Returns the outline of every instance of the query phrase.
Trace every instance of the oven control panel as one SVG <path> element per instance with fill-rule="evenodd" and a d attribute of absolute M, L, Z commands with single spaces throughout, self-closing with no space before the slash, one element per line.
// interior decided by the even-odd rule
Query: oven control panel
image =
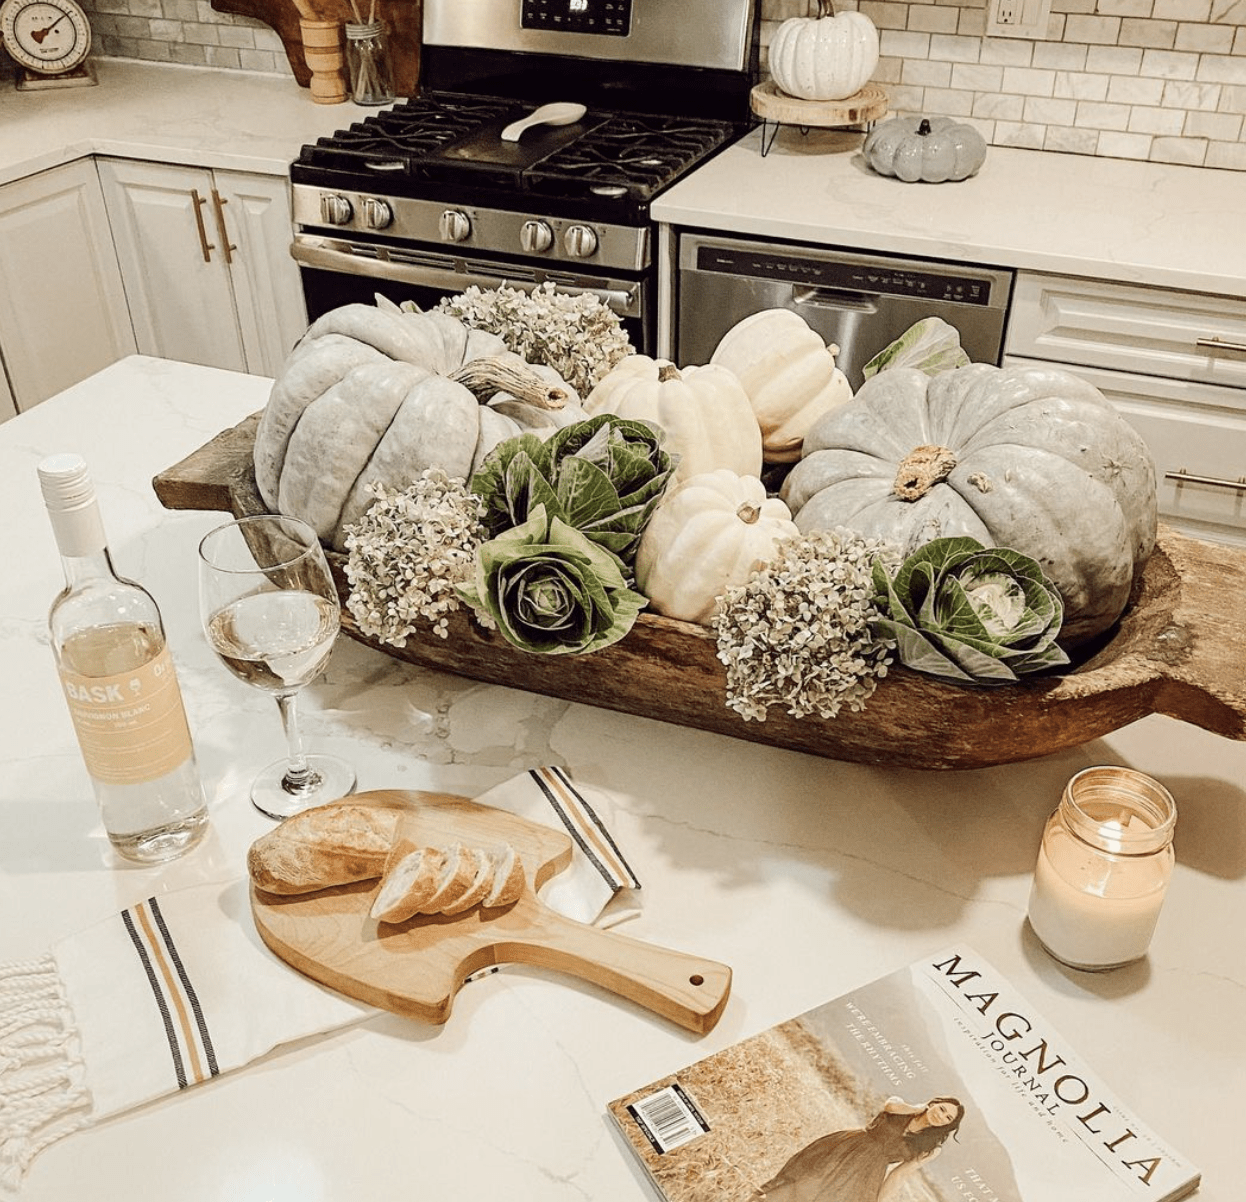
<path fill-rule="evenodd" d="M 630 30 L 632 0 L 522 0 L 521 23 L 522 28 L 582 33 L 627 36 Z"/>

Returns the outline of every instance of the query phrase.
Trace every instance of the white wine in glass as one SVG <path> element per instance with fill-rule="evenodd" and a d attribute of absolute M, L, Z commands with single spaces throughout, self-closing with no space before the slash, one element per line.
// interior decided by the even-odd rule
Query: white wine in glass
<path fill-rule="evenodd" d="M 280 819 L 351 793 L 357 779 L 351 766 L 334 756 L 305 754 L 298 728 L 296 705 L 297 693 L 324 671 L 340 628 L 340 607 L 336 587 L 315 530 L 301 520 L 280 516 L 256 516 L 228 523 L 206 534 L 199 547 L 200 612 L 210 645 L 228 669 L 239 679 L 276 697 L 288 743 L 288 757 L 265 768 L 253 783 L 251 797 L 258 810 Z"/>

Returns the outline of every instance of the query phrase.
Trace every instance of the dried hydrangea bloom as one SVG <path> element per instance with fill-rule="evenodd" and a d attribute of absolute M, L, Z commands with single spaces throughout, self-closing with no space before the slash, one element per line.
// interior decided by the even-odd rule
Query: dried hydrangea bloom
<path fill-rule="evenodd" d="M 634 348 L 617 314 L 591 293 L 575 295 L 555 291 L 553 283 L 545 283 L 529 293 L 505 286 L 485 291 L 473 285 L 460 294 L 442 299 L 437 307 L 474 328 L 500 335 L 509 349 L 531 363 L 550 366 L 582 397 Z"/>
<path fill-rule="evenodd" d="M 480 523 L 481 504 L 462 479 L 452 478 L 440 469 L 430 468 L 405 490 L 391 490 L 379 482 L 366 487 L 376 499 L 360 519 L 347 528 L 345 545 L 348 556 L 345 571 L 352 588 L 345 604 L 363 633 L 397 647 L 404 647 L 408 637 L 423 625 L 443 639 L 448 637 L 448 615 L 460 606 L 456 586 L 473 578 L 475 551 L 486 535 Z"/>
<path fill-rule="evenodd" d="M 726 667 L 727 705 L 746 719 L 764 721 L 770 705 L 782 705 L 793 718 L 814 714 L 825 719 L 834 718 L 844 706 L 859 712 L 885 674 L 895 641 L 874 636 L 870 625 L 877 615 L 873 599 L 872 566 L 877 559 L 892 571 L 902 558 L 896 546 L 840 529 L 789 537 L 779 544 L 773 559 L 752 575 L 747 584 L 730 588 L 720 600 L 711 625 L 717 635 L 718 658 Z"/>

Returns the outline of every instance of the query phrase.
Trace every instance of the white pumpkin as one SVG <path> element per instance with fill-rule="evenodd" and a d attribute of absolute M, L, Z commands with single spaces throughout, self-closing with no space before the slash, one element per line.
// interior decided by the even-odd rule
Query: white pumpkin
<path fill-rule="evenodd" d="M 769 49 L 770 70 L 775 82 L 782 91 L 796 98 L 813 101 L 839 100 L 854 95 L 871 77 L 879 61 L 879 36 L 873 21 L 858 11 L 846 11 L 835 16 L 830 5 L 820 0 L 817 17 L 791 18 L 783 22 L 773 36 Z"/>
<path fill-rule="evenodd" d="M 623 418 L 652 422 L 665 433 L 664 449 L 681 457 L 673 477 L 673 484 L 724 467 L 742 475 L 760 475 L 763 460 L 761 432 L 747 393 L 733 373 L 721 366 L 691 366 L 680 370 L 671 363 L 641 355 L 629 355 L 598 383 L 584 403 L 584 409 L 591 415 L 610 413 Z"/>
<path fill-rule="evenodd" d="M 778 541 L 799 533 L 785 502 L 768 496 L 760 479 L 721 469 L 689 478 L 662 502 L 644 530 L 635 562 L 637 588 L 649 598 L 652 610 L 667 616 L 706 625 L 713 615 L 716 599 L 730 587 L 745 584 L 754 572 L 773 557 Z"/>
<path fill-rule="evenodd" d="M 850 383 L 834 362 L 839 346 L 825 343 L 799 314 L 782 308 L 762 310 L 740 321 L 724 335 L 711 357 L 711 364 L 727 367 L 739 380 L 749 398 L 762 433 L 764 458 L 768 463 L 794 462 L 800 458 L 804 436 L 818 419 L 853 398 Z"/>

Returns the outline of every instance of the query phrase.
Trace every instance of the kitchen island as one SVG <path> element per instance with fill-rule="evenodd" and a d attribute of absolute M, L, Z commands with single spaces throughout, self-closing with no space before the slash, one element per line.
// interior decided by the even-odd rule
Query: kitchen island
<path fill-rule="evenodd" d="M 1007 767 L 944 774 L 843 764 L 414 668 L 343 638 L 326 673 L 301 698 L 308 744 L 352 759 L 362 788 L 436 789 L 473 796 L 528 768 L 555 763 L 612 798 L 608 824 L 643 884 L 643 908 L 624 933 L 731 965 L 734 985 L 720 1024 L 701 1038 L 597 989 L 535 968 L 510 969 L 466 986 L 441 1029 L 382 1014 L 350 1029 L 285 1048 L 242 1070 L 60 1141 L 34 1161 L 22 1202 L 123 1197 L 132 1202 L 331 1202 L 351 1196 L 634 1200 L 650 1197 L 644 1177 L 604 1113 L 610 1099 L 956 940 L 967 942 L 999 968 L 1090 1060 L 1112 1090 L 1203 1172 L 1201 1199 L 1237 1202 L 1241 1178 L 1234 1143 L 1224 1136 L 1246 1087 L 1246 946 L 1246 746 L 1153 716 L 1077 750 Z M 266 402 L 268 380 L 148 358 L 128 358 L 0 427 L 0 485 L 10 548 L 0 649 L 6 683 L 0 816 L 0 963 L 37 956 L 52 942 L 147 896 L 241 876 L 246 846 L 271 827 L 245 795 L 252 773 L 279 753 L 282 740 L 272 700 L 236 681 L 217 663 L 197 625 L 195 545 L 222 515 L 162 510 L 149 480 Z M 42 456 L 66 449 L 88 457 L 118 570 L 146 582 L 162 605 L 209 799 L 212 832 L 189 856 L 161 868 L 124 867 L 108 848 L 59 690 L 43 623 L 62 576 L 34 471 Z M 1178 801 L 1177 869 L 1148 959 L 1107 975 L 1062 969 L 1040 949 L 1023 918 L 1041 829 L 1069 775 L 1091 763 L 1129 764 L 1164 781 Z"/>

